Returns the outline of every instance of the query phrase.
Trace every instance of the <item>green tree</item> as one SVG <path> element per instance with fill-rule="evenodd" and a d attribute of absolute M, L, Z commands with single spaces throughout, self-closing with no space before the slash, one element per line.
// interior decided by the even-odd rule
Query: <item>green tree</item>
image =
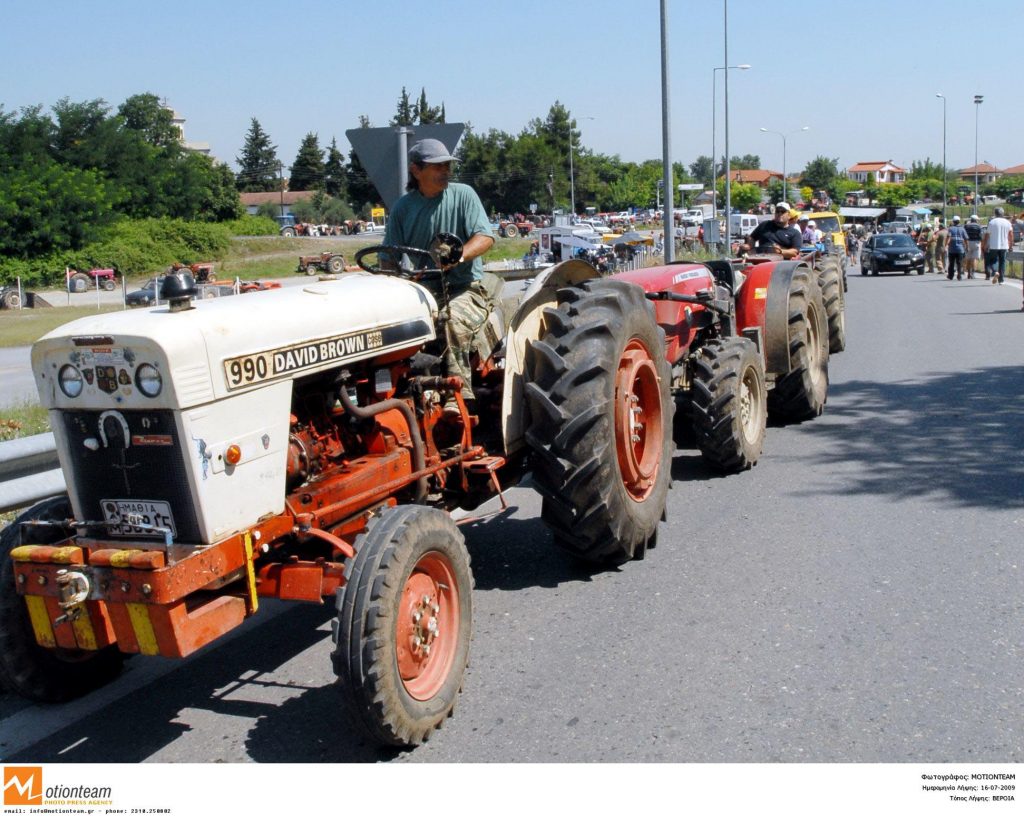
<path fill-rule="evenodd" d="M 278 190 L 280 185 L 279 178 L 280 163 L 277 157 L 275 146 L 256 118 L 253 117 L 242 148 L 242 155 L 236 158 L 239 168 L 237 185 L 240 192 L 266 192 Z"/>
<path fill-rule="evenodd" d="M 884 183 L 878 185 L 875 197 L 881 206 L 892 207 L 902 207 L 907 205 L 911 200 L 911 191 L 903 184 Z"/>
<path fill-rule="evenodd" d="M 237 191 L 234 174 L 226 164 L 215 164 L 207 157 L 192 153 L 203 163 L 203 182 L 201 186 L 197 208 L 197 217 L 201 220 L 218 222 L 241 218 L 245 212 Z"/>
<path fill-rule="evenodd" d="M 700 154 L 694 162 L 689 165 L 690 174 L 707 188 L 709 188 L 713 185 L 715 178 L 714 169 L 714 163 L 712 157 Z"/>
<path fill-rule="evenodd" d="M 173 122 L 173 112 L 161 104 L 158 97 L 150 92 L 129 97 L 118 107 L 118 114 L 123 120 L 126 128 L 140 133 L 145 141 L 156 147 L 167 147 L 180 145 L 181 134 L 178 128 Z"/>
<path fill-rule="evenodd" d="M 98 235 L 100 229 L 114 220 L 114 194 L 96 171 L 62 166 L 53 161 L 31 162 L 7 166 L 0 174 L 0 255 L 26 259 L 58 250 L 79 249 Z"/>
<path fill-rule="evenodd" d="M 937 179 L 941 181 L 943 174 L 942 164 L 934 163 L 929 159 L 925 159 L 924 161 L 912 161 L 911 169 L 907 176 L 908 180 Z"/>
<path fill-rule="evenodd" d="M 53 139 L 54 125 L 51 119 L 44 114 L 41 105 L 22 108 L 20 114 L 4 113 L 0 105 L 0 162 L 26 162 L 32 160 L 43 161 L 52 157 L 51 143 Z"/>
<path fill-rule="evenodd" d="M 396 107 L 396 112 L 389 123 L 393 126 L 409 126 L 415 124 L 416 114 L 416 110 L 410 101 L 409 94 L 403 85 Z"/>
<path fill-rule="evenodd" d="M 319 145 L 317 134 L 310 132 L 303 138 L 290 171 L 289 190 L 310 190 L 322 188 L 324 183 L 324 161 L 323 152 Z"/>
<path fill-rule="evenodd" d="M 808 163 L 802 175 L 803 184 L 815 190 L 827 190 L 839 174 L 837 158 L 830 159 L 819 155 Z"/>
<path fill-rule="evenodd" d="M 333 136 L 324 165 L 324 189 L 327 194 L 335 198 L 344 199 L 347 195 L 346 170 L 344 156 L 337 146 L 336 140 Z"/>
<path fill-rule="evenodd" d="M 418 123 L 423 125 L 434 124 L 445 124 L 445 111 L 443 102 L 440 106 L 433 107 L 428 104 L 426 95 L 425 88 L 421 88 L 421 95 L 416 108 L 416 118 Z"/>
<path fill-rule="evenodd" d="M 757 184 L 733 183 L 730 188 L 732 208 L 741 212 L 746 212 L 758 205 L 762 199 L 762 190 Z M 725 183 L 723 178 L 717 182 L 717 191 L 718 199 L 724 209 L 725 193 Z M 781 199 L 781 183 L 779 183 L 778 196 L 776 200 Z"/>

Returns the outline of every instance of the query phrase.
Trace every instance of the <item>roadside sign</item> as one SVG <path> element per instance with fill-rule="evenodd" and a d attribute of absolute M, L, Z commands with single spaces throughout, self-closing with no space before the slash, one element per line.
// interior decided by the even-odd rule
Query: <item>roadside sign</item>
<path fill-rule="evenodd" d="M 405 191 L 406 179 L 401 177 L 401 169 L 405 164 L 402 145 L 407 149 L 416 141 L 426 138 L 432 138 L 440 140 L 450 152 L 454 151 L 466 127 L 462 122 L 449 124 L 423 125 L 404 127 L 357 128 L 346 130 L 346 135 L 354 150 L 386 207 L 390 209 Z"/>

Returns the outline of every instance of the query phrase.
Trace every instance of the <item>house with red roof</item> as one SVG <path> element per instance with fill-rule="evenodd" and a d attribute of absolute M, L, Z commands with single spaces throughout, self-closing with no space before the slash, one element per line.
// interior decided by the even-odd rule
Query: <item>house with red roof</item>
<path fill-rule="evenodd" d="M 756 169 L 738 169 L 730 171 L 730 179 L 732 183 L 754 184 L 762 188 L 767 188 L 772 179 L 782 180 L 782 174 L 776 171 Z"/>
<path fill-rule="evenodd" d="M 847 169 L 846 173 L 848 178 L 859 183 L 868 183 L 869 175 L 873 175 L 875 183 L 902 183 L 906 181 L 907 172 L 904 168 L 898 167 L 890 161 L 879 161 L 875 162 L 860 162 Z"/>
<path fill-rule="evenodd" d="M 993 165 L 987 162 L 982 162 L 977 165 L 962 169 L 957 172 L 962 181 L 974 181 L 976 174 L 979 183 L 984 184 L 994 183 L 1007 171 L 999 170 Z"/>

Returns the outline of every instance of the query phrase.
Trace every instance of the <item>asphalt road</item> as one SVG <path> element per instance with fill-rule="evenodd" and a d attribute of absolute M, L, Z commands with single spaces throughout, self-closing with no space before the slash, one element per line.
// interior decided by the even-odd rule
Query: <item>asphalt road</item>
<path fill-rule="evenodd" d="M 134 657 L 121 679 L 89 699 L 47 708 L 0 696 L 0 753 L 4 762 L 469 762 L 1024 762 L 1024 496 L 1023 316 L 1020 288 L 923 276 L 859 277 L 848 281 L 848 350 L 830 362 L 831 388 L 825 415 L 807 424 L 770 428 L 761 463 L 749 473 L 719 479 L 710 475 L 693 449 L 681 448 L 672 463 L 675 481 L 658 546 L 644 559 L 610 572 L 592 573 L 556 549 L 539 518 L 539 499 L 526 487 L 510 491 L 511 513 L 465 528 L 476 579 L 472 662 L 455 716 L 422 748 L 398 754 L 369 747 L 347 731 L 338 709 L 330 663 L 330 610 L 277 604 L 230 639 L 182 663 Z"/>

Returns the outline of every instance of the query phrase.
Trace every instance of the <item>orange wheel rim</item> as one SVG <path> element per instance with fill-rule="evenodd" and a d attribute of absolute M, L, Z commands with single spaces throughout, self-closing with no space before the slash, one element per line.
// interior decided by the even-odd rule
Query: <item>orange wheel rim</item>
<path fill-rule="evenodd" d="M 661 461 L 663 440 L 661 390 L 655 363 L 647 348 L 635 337 L 627 345 L 618 364 L 615 381 L 615 435 L 617 459 L 624 486 L 634 500 L 641 501 L 646 498 L 653 488 Z"/>
<path fill-rule="evenodd" d="M 406 691 L 412 698 L 423 701 L 433 697 L 441 690 L 451 671 L 457 650 L 460 625 L 460 608 L 458 587 L 454 571 L 449 560 L 440 552 L 429 552 L 422 556 L 413 569 L 403 589 L 400 601 L 396 635 L 396 648 L 399 673 Z"/>

